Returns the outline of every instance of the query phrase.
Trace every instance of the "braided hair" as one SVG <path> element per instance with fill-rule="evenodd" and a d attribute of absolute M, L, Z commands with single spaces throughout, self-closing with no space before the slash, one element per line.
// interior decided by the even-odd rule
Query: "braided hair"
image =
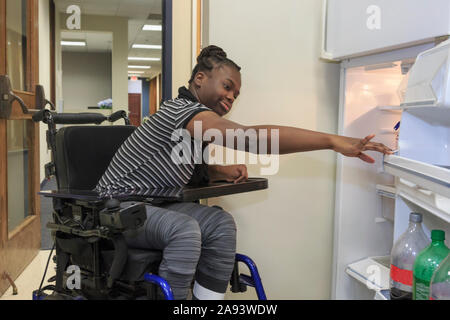
<path fill-rule="evenodd" d="M 227 54 L 220 47 L 213 45 L 204 48 L 201 52 L 197 58 L 197 64 L 194 68 L 189 82 L 190 85 L 193 81 L 195 76 L 198 72 L 207 71 L 211 71 L 215 68 L 220 66 L 225 65 L 233 67 L 239 71 L 241 70 L 241 67 L 231 60 L 227 58 Z"/>

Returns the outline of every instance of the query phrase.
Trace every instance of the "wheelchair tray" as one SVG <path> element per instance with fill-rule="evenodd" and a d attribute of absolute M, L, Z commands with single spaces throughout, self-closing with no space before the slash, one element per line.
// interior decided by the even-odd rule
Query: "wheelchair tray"
<path fill-rule="evenodd" d="M 152 200 L 186 202 L 228 195 L 267 189 L 268 187 L 268 180 L 265 178 L 249 178 L 247 181 L 236 184 L 227 182 L 215 182 L 203 187 L 194 187 L 186 186 L 182 188 L 151 189 L 143 191 L 127 193 L 119 193 L 106 196 L 99 195 L 96 191 L 84 190 L 70 190 L 66 189 L 45 191 L 41 191 L 37 194 L 47 197 L 80 200 L 94 203 L 98 202 L 102 202 L 107 199 L 112 198 L 124 201 L 126 200 L 135 201 L 152 199 Z"/>

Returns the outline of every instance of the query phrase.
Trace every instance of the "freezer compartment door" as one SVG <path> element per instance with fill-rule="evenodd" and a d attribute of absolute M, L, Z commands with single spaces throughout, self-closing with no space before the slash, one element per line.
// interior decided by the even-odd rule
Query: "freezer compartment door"
<path fill-rule="evenodd" d="M 326 59 L 339 60 L 346 58 L 366 55 L 433 41 L 437 37 L 449 34 L 450 24 L 450 0 L 433 0 L 431 5 L 430 1 L 416 0 L 380 0 L 376 1 L 370 0 L 323 0 L 323 40 L 322 57 Z"/>

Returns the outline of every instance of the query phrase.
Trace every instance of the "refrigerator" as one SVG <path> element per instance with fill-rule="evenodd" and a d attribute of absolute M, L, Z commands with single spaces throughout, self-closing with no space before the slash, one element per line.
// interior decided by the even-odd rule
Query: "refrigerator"
<path fill-rule="evenodd" d="M 380 142 L 397 151 L 394 155 L 385 156 L 375 152 L 366 152 L 377 160 L 374 164 L 368 164 L 356 158 L 350 158 L 339 155 L 337 160 L 334 226 L 332 292 L 332 299 L 389 299 L 390 253 L 394 243 L 407 228 L 411 212 L 422 212 L 424 232 L 429 236 L 432 229 L 440 229 L 446 231 L 446 245 L 450 245 L 450 43 L 450 0 L 434 0 L 432 5 L 426 0 L 323 0 L 323 29 L 321 58 L 340 63 L 339 123 L 338 130 L 340 135 L 362 138 L 373 133 L 377 135 L 373 140 Z"/>

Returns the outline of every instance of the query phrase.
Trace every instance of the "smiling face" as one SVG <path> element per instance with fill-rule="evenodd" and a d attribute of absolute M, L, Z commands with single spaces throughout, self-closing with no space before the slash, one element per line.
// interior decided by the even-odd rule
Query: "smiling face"
<path fill-rule="evenodd" d="M 196 96 L 199 102 L 210 108 L 219 115 L 222 116 L 226 114 L 231 110 L 233 103 L 240 93 L 241 83 L 241 74 L 236 68 L 224 65 L 213 68 L 210 72 L 199 72 L 195 75 L 194 80 L 190 88 L 191 92 Z"/>

